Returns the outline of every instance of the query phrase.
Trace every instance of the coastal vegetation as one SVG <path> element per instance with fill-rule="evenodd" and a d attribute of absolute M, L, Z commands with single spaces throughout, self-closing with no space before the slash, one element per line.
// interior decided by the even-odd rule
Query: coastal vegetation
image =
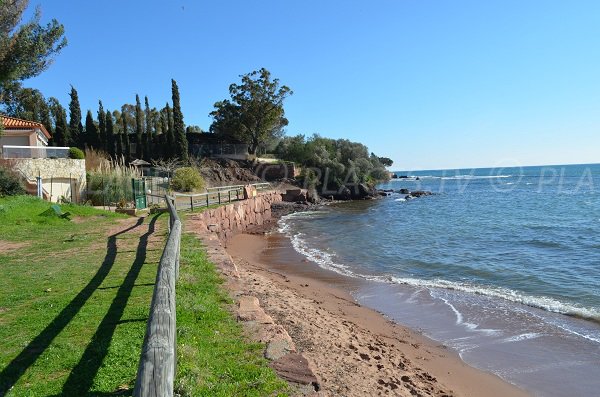
<path fill-rule="evenodd" d="M 365 145 L 345 139 L 331 139 L 316 135 L 306 138 L 303 134 L 292 137 L 284 137 L 275 148 L 275 154 L 281 159 L 298 163 L 303 168 L 299 179 L 306 187 L 318 189 L 321 194 L 334 194 L 349 185 L 364 184 L 371 186 L 378 182 L 388 180 L 389 174 L 385 167 L 392 165 L 392 160 L 378 157 L 374 153 L 370 153 Z"/>

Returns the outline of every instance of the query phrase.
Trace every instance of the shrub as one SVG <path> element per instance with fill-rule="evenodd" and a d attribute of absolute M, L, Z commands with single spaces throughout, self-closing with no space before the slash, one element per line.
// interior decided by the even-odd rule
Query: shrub
<path fill-rule="evenodd" d="M 78 148 L 74 147 L 70 147 L 69 150 L 69 158 L 74 159 L 85 159 L 85 156 L 83 151 Z"/>
<path fill-rule="evenodd" d="M 22 195 L 26 193 L 25 189 L 22 184 L 21 180 L 17 174 L 11 170 L 0 166 L 0 197 L 7 196 Z"/>
<path fill-rule="evenodd" d="M 197 169 L 192 167 L 183 167 L 177 169 L 171 181 L 171 186 L 174 190 L 182 192 L 190 192 L 196 190 L 200 190 L 204 188 L 205 184 L 204 180 Z"/>

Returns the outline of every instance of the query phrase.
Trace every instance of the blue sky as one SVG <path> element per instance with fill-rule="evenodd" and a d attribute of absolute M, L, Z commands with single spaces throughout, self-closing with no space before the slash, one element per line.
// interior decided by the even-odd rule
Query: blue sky
<path fill-rule="evenodd" d="M 175 78 L 179 84 L 185 122 L 208 129 L 214 102 L 228 97 L 228 86 L 241 75 L 264 66 L 295 92 L 286 103 L 289 135 L 318 133 L 331 138 L 346 138 L 362 142 L 378 155 L 391 157 L 395 162 L 393 169 L 425 169 L 600 162 L 600 1 L 515 1 L 353 0 L 192 1 L 184 0 L 142 1 L 31 1 L 30 9 L 40 4 L 44 22 L 54 17 L 64 24 L 69 43 L 48 71 L 24 83 L 68 104 L 70 83 L 77 88 L 84 113 L 89 108 L 96 112 L 98 98 L 111 110 L 125 102 L 134 103 L 136 94 L 148 95 L 151 106 L 163 106 L 170 97 L 170 78 Z"/>

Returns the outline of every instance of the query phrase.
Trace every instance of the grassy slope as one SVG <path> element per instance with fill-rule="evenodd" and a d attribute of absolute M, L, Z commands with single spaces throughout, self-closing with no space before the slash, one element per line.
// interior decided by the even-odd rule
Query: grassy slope
<path fill-rule="evenodd" d="M 0 251 L 0 333 L 0 396 L 7 386 L 15 385 L 8 396 L 87 395 L 109 395 L 132 388 L 134 382 L 158 260 L 163 247 L 166 216 L 145 219 L 141 223 L 93 208 L 67 205 L 61 207 L 75 216 L 75 221 L 39 216 L 49 205 L 32 197 L 0 198 L 0 243 L 13 242 L 24 244 L 21 248 Z M 124 233 L 114 234 L 129 226 L 134 228 Z M 149 240 L 153 227 L 159 228 Z"/>
<path fill-rule="evenodd" d="M 268 366 L 262 355 L 264 346 L 247 342 L 242 333 L 241 326 L 235 320 L 227 308 L 232 302 L 220 285 L 222 280 L 215 270 L 214 265 L 207 260 L 205 250 L 199 249 L 200 243 L 195 236 L 184 234 L 181 247 L 180 276 L 177 286 L 177 310 L 178 348 L 176 390 L 183 396 L 261 396 L 284 395 L 287 387 Z"/>

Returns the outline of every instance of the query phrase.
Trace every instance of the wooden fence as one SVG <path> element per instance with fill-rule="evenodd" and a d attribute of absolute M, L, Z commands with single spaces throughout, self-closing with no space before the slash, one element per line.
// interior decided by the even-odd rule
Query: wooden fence
<path fill-rule="evenodd" d="M 207 207 L 211 205 L 218 205 L 244 199 L 244 195 L 243 191 L 244 185 L 232 185 L 230 186 L 216 187 L 208 188 L 206 193 L 187 194 L 181 193 L 174 193 L 173 195 L 176 208 L 180 210 L 188 209 L 192 211 L 197 208 L 203 207 Z M 257 191 L 262 191 L 271 189 L 271 183 L 256 183 L 251 185 L 255 187 Z"/>
<path fill-rule="evenodd" d="M 175 208 L 173 198 L 165 196 L 170 217 L 169 226 L 170 231 L 165 248 L 161 257 L 157 273 L 148 322 L 138 369 L 136 382 L 133 395 L 141 397 L 169 397 L 174 395 L 174 382 L 176 363 L 176 311 L 175 288 L 176 282 L 179 272 L 180 245 L 182 225 Z"/>

